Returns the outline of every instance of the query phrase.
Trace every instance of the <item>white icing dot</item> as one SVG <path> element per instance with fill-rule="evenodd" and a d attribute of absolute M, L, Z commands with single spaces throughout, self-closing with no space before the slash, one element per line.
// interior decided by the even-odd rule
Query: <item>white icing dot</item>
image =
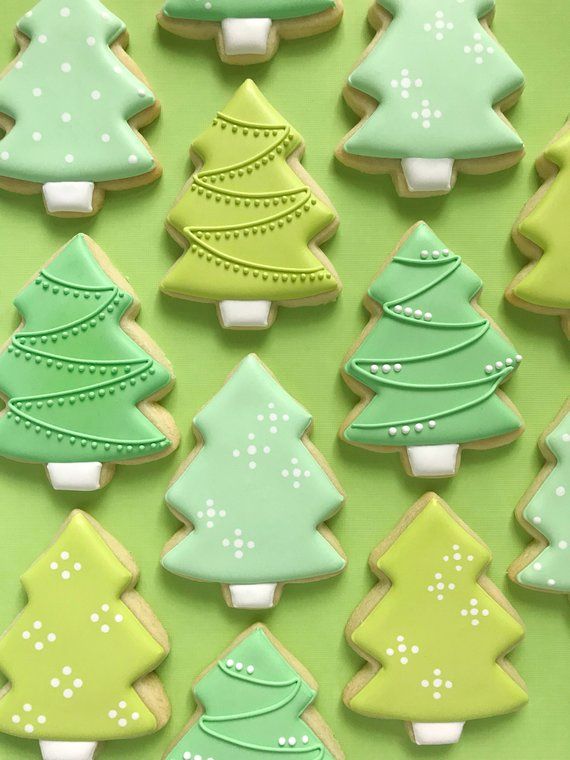
<path fill-rule="evenodd" d="M 119 702 L 119 707 L 120 709 L 124 709 L 128 706 L 127 705 L 126 701 L 123 700 Z"/>
<path fill-rule="evenodd" d="M 109 710 L 108 716 L 109 718 L 114 719 L 116 718 L 118 714 L 116 710 L 111 710 L 110 712 Z"/>
<path fill-rule="evenodd" d="M 235 535 L 239 537 L 240 536 L 242 535 L 242 530 L 240 529 L 236 529 L 234 532 Z"/>
<path fill-rule="evenodd" d="M 67 62 L 65 62 L 61 64 L 60 68 L 63 73 L 69 73 L 71 70 L 71 64 Z"/>
<path fill-rule="evenodd" d="M 31 635 L 29 631 L 24 631 L 22 634 L 22 638 L 26 640 L 30 639 Z"/>
<path fill-rule="evenodd" d="M 379 370 L 379 365 L 375 364 L 372 364 L 370 368 L 370 372 L 373 374 L 377 374 Z"/>
<path fill-rule="evenodd" d="M 67 154 L 65 157 L 65 162 L 69 164 L 73 163 L 74 162 L 74 158 L 73 154 Z"/>
<path fill-rule="evenodd" d="M 253 456 L 254 455 L 257 453 L 257 447 L 253 445 L 249 445 L 251 446 L 248 446 L 247 451 L 248 454 Z"/>
<path fill-rule="evenodd" d="M 400 363 L 396 363 L 394 366 L 394 370 L 395 372 L 399 372 L 402 370 L 402 366 Z"/>
<path fill-rule="evenodd" d="M 53 688 L 56 688 L 60 686 L 60 681 L 58 678 L 55 678 L 51 679 L 50 683 Z"/>
<path fill-rule="evenodd" d="M 119 623 L 123 621 L 123 616 L 120 614 L 116 614 L 114 618 L 115 620 L 115 622 Z"/>
<path fill-rule="evenodd" d="M 236 449 L 233 452 L 233 457 L 236 458 L 240 456 L 240 451 Z"/>
<path fill-rule="evenodd" d="M 249 665 L 246 670 L 247 670 L 247 673 L 251 675 L 252 674 L 253 674 L 255 669 L 254 666 L 250 665 Z"/>
<path fill-rule="evenodd" d="M 49 633 L 47 637 L 47 640 L 51 643 L 52 643 L 57 639 L 56 634 L 52 633 Z"/>
<path fill-rule="evenodd" d="M 35 621 L 33 624 L 34 629 L 39 630 L 42 628 L 42 623 L 39 621 Z"/>
<path fill-rule="evenodd" d="M 284 737 L 280 737 L 278 741 L 279 745 L 281 746 L 285 746 L 286 744 L 286 738 Z"/>
<path fill-rule="evenodd" d="M 74 693 L 72 689 L 65 689 L 63 692 L 63 694 L 64 698 L 69 699 L 71 699 L 72 698 Z"/>
<path fill-rule="evenodd" d="M 243 663 L 239 662 L 237 662 L 235 667 L 237 671 L 242 671 L 244 666 L 243 667 Z"/>
<path fill-rule="evenodd" d="M 561 497 L 566 495 L 566 490 L 564 486 L 560 486 L 558 487 L 557 487 L 555 492 L 557 496 Z"/>
<path fill-rule="evenodd" d="M 17 61 L 15 64 L 15 68 L 19 70 L 23 68 L 24 64 L 22 61 Z"/>
<path fill-rule="evenodd" d="M 34 131 L 32 135 L 32 139 L 36 142 L 37 142 L 41 141 L 42 137 L 42 133 L 37 131 Z"/>
<path fill-rule="evenodd" d="M 37 38 L 38 42 L 41 44 L 45 44 L 47 41 L 47 35 L 43 34 L 40 34 Z"/>
<path fill-rule="evenodd" d="M 393 427 L 390 427 L 388 431 L 389 433 L 389 435 L 394 436 L 397 434 L 397 428 Z"/>
<path fill-rule="evenodd" d="M 31 712 L 32 710 L 32 705 L 28 703 L 24 704 L 22 709 L 26 712 Z"/>
<path fill-rule="evenodd" d="M 489 374 L 493 372 L 493 366 L 489 364 L 485 366 L 485 371 L 488 375 Z"/>
<path fill-rule="evenodd" d="M 70 9 L 67 7 L 63 7 L 60 11 L 60 15 L 65 18 L 69 17 L 70 15 Z"/>
<path fill-rule="evenodd" d="M 430 682 L 427 680 L 425 679 L 421 681 L 421 686 L 425 688 L 427 688 L 430 686 Z"/>
<path fill-rule="evenodd" d="M 239 550 L 237 550 L 234 554 L 234 555 L 236 559 L 240 559 L 244 557 L 243 551 Z"/>
<path fill-rule="evenodd" d="M 90 617 L 91 621 L 94 622 L 98 622 L 99 620 L 99 616 L 97 613 L 93 613 Z"/>
<path fill-rule="evenodd" d="M 556 584 L 556 583 L 555 579 L 551 579 L 553 578 L 549 579 L 548 578 L 547 584 L 550 586 L 555 586 Z"/>
<path fill-rule="evenodd" d="M 20 723 L 21 719 L 22 718 L 18 715 L 16 714 L 12 716 L 12 722 L 16 724 Z"/>
<path fill-rule="evenodd" d="M 568 548 L 568 543 L 566 540 L 562 540 L 558 542 L 558 547 L 563 550 L 564 550 Z"/>
<path fill-rule="evenodd" d="M 86 40 L 88 46 L 93 46 L 96 44 L 96 40 L 95 37 L 91 36 L 88 36 Z"/>
<path fill-rule="evenodd" d="M 111 138 L 110 139 L 110 135 L 107 133 L 103 133 L 101 136 L 101 140 L 105 143 L 109 143 Z"/>
<path fill-rule="evenodd" d="M 103 624 L 100 629 L 102 633 L 108 633 L 110 630 L 110 626 L 107 624 Z"/>
<path fill-rule="evenodd" d="M 430 420 L 428 423 L 429 428 L 432 429 L 436 427 L 436 423 L 437 424 L 435 420 Z"/>
<path fill-rule="evenodd" d="M 441 698 L 441 694 L 438 692 L 434 692 L 433 697 L 434 699 L 439 700 Z"/>
<path fill-rule="evenodd" d="M 128 156 L 128 161 L 130 164 L 134 164 L 138 163 L 138 158 L 136 155 L 132 154 Z"/>
<path fill-rule="evenodd" d="M 2 151 L 0 154 L 0 159 L 3 160 L 8 160 L 10 156 L 9 152 L 7 151 Z"/>
<path fill-rule="evenodd" d="M 34 728 L 32 724 L 26 724 L 24 729 L 26 733 L 33 733 L 34 729 Z"/>
<path fill-rule="evenodd" d="M 275 434 L 277 433 L 277 427 L 273 426 L 271 426 L 269 430 L 270 430 L 270 433 Z"/>
<path fill-rule="evenodd" d="M 391 365 L 387 364 L 383 364 L 382 367 L 382 372 L 385 374 L 389 373 L 391 370 Z"/>
<path fill-rule="evenodd" d="M 140 718 L 140 714 L 137 712 L 133 712 L 131 716 L 132 720 L 137 720 Z"/>
<path fill-rule="evenodd" d="M 250 550 L 251 549 L 255 548 L 255 542 L 253 541 L 249 541 L 247 542 L 247 546 Z"/>
<path fill-rule="evenodd" d="M 40 97 L 42 94 L 42 89 L 38 87 L 37 87 L 32 90 L 33 97 Z"/>
<path fill-rule="evenodd" d="M 410 427 L 406 425 L 405 424 L 402 428 L 402 432 L 405 436 L 406 435 L 410 432 Z"/>
<path fill-rule="evenodd" d="M 533 523 L 539 525 L 537 524 L 541 524 L 542 520 L 543 519 L 539 516 L 535 516 L 533 519 Z"/>
<path fill-rule="evenodd" d="M 254 461 L 250 461 L 252 462 L 249 462 L 249 468 L 253 470 L 256 469 L 257 465 Z"/>
<path fill-rule="evenodd" d="M 394 650 L 393 648 L 389 648 L 386 650 L 386 654 L 390 656 L 393 656 L 394 654 Z"/>
<path fill-rule="evenodd" d="M 120 720 L 119 718 L 118 724 L 120 727 L 124 727 L 127 725 L 127 721 L 125 718 L 121 718 Z"/>
<path fill-rule="evenodd" d="M 96 90 L 93 90 L 91 93 L 91 97 L 94 101 L 98 101 L 101 97 L 101 95 L 100 91 Z"/>
<path fill-rule="evenodd" d="M 424 315 L 424 320 L 430 322 L 433 316 L 431 312 L 426 312 Z"/>
<path fill-rule="evenodd" d="M 39 651 L 43 650 L 44 646 L 44 644 L 40 642 L 36 642 L 38 643 L 35 643 L 34 648 L 38 651 Z"/>
<path fill-rule="evenodd" d="M 68 112 L 64 112 L 61 116 L 61 120 L 65 123 L 69 123 L 71 120 L 71 116 Z"/>
<path fill-rule="evenodd" d="M 415 425 L 415 429 L 417 432 L 421 432 L 423 429 L 423 424 L 419 423 L 418 423 Z"/>

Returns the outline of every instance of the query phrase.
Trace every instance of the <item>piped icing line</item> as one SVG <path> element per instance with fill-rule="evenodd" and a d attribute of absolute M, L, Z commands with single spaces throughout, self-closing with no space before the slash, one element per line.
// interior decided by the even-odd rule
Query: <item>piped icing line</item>
<path fill-rule="evenodd" d="M 421 445 L 439 446 L 496 437 L 504 430 L 520 429 L 520 424 L 495 395 L 499 387 L 516 369 L 522 358 L 500 335 L 488 317 L 474 304 L 482 283 L 463 263 L 461 257 L 444 247 L 425 223 L 418 223 L 390 258 L 369 290 L 367 304 L 373 320 L 353 355 L 347 358 L 344 375 L 370 390 L 349 419 L 342 433 L 347 441 L 370 446 L 410 446 L 415 433 L 423 433 Z M 491 406 L 496 410 L 487 415 L 483 425 L 474 415 L 475 408 Z M 362 396 L 360 386 L 354 389 Z"/>
<path fill-rule="evenodd" d="M 275 756 L 300 756 L 318 760 L 340 760 L 345 757 L 329 732 L 325 745 L 317 726 L 323 723 L 312 707 L 317 695 L 316 686 L 308 674 L 301 671 L 298 665 L 262 625 L 258 624 L 243 633 L 230 649 L 199 678 L 193 689 L 199 708 L 184 731 L 165 755 L 165 760 L 204 758 L 218 759 L 241 756 L 267 758 Z"/>
<path fill-rule="evenodd" d="M 309 16 L 334 8 L 338 4 L 333 0 L 236 0 L 211 0 L 211 2 L 197 3 L 192 0 L 165 0 L 163 10 L 164 14 L 173 18 L 190 19 L 209 22 L 214 21 L 218 22 L 228 18 L 248 18 L 269 17 L 273 20 L 287 20 Z"/>
<path fill-rule="evenodd" d="M 189 192 L 212 193 L 216 201 L 224 200 L 239 205 L 243 202 L 245 206 L 288 205 L 271 216 L 262 217 L 253 224 L 246 222 L 234 225 L 193 227 L 187 226 L 184 231 L 190 241 L 190 252 L 213 257 L 216 264 L 227 263 L 239 268 L 235 271 L 249 269 L 255 277 L 257 272 L 281 274 L 285 281 L 295 282 L 298 276 L 302 283 L 307 277 L 331 280 L 333 275 L 321 266 L 301 269 L 256 263 L 224 253 L 207 242 L 212 234 L 217 239 L 234 237 L 264 234 L 293 221 L 295 216 L 299 217 L 317 203 L 309 187 L 280 192 L 252 193 L 247 194 L 234 191 L 229 188 L 221 187 L 219 183 L 258 169 L 284 151 L 294 139 L 289 125 L 273 125 L 239 120 L 219 112 L 212 125 L 224 129 L 231 125 L 234 130 L 241 129 L 245 135 L 250 131 L 279 136 L 271 145 L 248 159 L 213 170 L 196 172 Z M 289 206 L 288 201 L 295 205 Z"/>
<path fill-rule="evenodd" d="M 340 289 L 340 282 L 319 246 L 335 232 L 338 221 L 330 203 L 306 177 L 299 163 L 303 148 L 302 138 L 266 100 L 252 80 L 246 80 L 225 108 L 218 112 L 211 125 L 192 143 L 191 156 L 196 169 L 167 219 L 167 230 L 187 250 L 170 270 L 161 286 L 165 292 L 176 297 L 217 303 L 219 319 L 225 327 L 268 327 L 274 320 L 278 305 L 302 305 L 304 301 L 318 303 L 334 300 Z"/>
<path fill-rule="evenodd" d="M 38 339 L 49 338 L 53 341 L 65 340 L 73 336 L 81 338 L 81 331 L 96 327 L 109 314 L 113 313 L 127 295 L 116 286 L 112 287 L 80 286 L 50 275 L 42 269 L 35 281 L 36 285 L 45 287 L 45 280 L 52 284 L 53 293 L 58 292 L 60 287 L 76 294 L 95 295 L 108 294 L 108 298 L 94 311 L 75 321 L 44 331 L 28 331 L 24 328 L 13 335 L 11 344 L 6 350 L 17 358 L 28 360 L 35 356 L 35 364 L 44 362 L 49 366 L 65 365 L 69 372 L 76 370 L 80 374 L 98 369 L 100 374 L 106 374 L 107 368 L 115 375 L 120 367 L 126 367 L 124 373 L 117 377 L 65 391 L 24 396 L 14 396 L 8 402 L 7 418 L 18 424 L 23 420 L 26 427 L 35 426 L 36 433 L 40 427 L 48 437 L 54 434 L 68 438 L 72 444 L 78 441 L 82 447 L 89 441 L 92 449 L 96 449 L 100 443 L 107 452 L 113 447 L 119 452 L 131 453 L 137 450 L 137 456 L 142 456 L 149 451 L 166 447 L 171 444 L 165 436 L 138 440 L 135 446 L 131 440 L 97 436 L 87 434 L 46 423 L 24 410 L 32 408 L 42 408 L 44 400 L 51 406 L 55 404 L 83 402 L 96 396 L 102 397 L 107 391 L 114 393 L 117 388 L 124 391 L 127 381 L 131 386 L 138 382 L 144 382 L 148 376 L 156 373 L 153 360 L 149 358 L 142 360 L 97 360 L 76 358 L 70 359 L 61 355 L 41 350 L 34 345 Z"/>
<path fill-rule="evenodd" d="M 6 410 L 0 417 L 0 451 L 3 455 L 23 460 L 48 463 L 111 462 L 159 455 L 172 446 L 172 442 L 137 405 L 169 384 L 170 374 L 123 329 L 123 318 L 133 307 L 134 297 L 119 287 L 100 266 L 85 237 L 80 234 L 66 245 L 18 296 L 15 303 L 24 318 L 20 329 L 16 331 L 0 356 L 0 387 L 6 399 Z"/>

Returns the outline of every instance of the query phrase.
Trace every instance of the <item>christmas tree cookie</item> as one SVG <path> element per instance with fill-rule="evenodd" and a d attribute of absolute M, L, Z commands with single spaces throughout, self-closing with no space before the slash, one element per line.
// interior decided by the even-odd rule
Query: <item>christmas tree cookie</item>
<path fill-rule="evenodd" d="M 167 230 L 187 250 L 168 273 L 162 284 L 162 290 L 172 296 L 217 303 L 219 320 L 225 328 L 265 328 L 271 325 L 276 315 L 278 305 L 291 306 L 318 304 L 336 299 L 341 287 L 340 281 L 319 246 L 333 235 L 338 225 L 338 219 L 328 200 L 302 168 L 299 161 L 304 150 L 302 139 L 269 103 L 251 80 L 246 80 L 223 111 L 218 113 L 211 126 L 192 144 L 191 155 L 196 169 L 167 219 Z"/>
<path fill-rule="evenodd" d="M 161 562 L 167 570 L 187 578 L 223 584 L 225 599 L 230 606 L 253 609 L 270 608 L 278 602 L 284 583 L 323 579 L 341 572 L 347 563 L 338 544 L 323 523 L 341 507 L 344 497 L 322 458 L 308 438 L 312 423 L 311 415 L 284 390 L 253 353 L 240 363 L 221 390 L 194 418 L 194 429 L 198 444 L 168 490 L 166 498 L 169 507 L 186 525 L 167 545 Z"/>
<path fill-rule="evenodd" d="M 410 509 L 396 529 L 371 555 L 370 566 L 381 581 L 355 612 L 347 628 L 348 643 L 369 663 L 346 687 L 344 700 L 348 708 L 369 717 L 400 720 L 408 723 L 412 740 L 419 745 L 453 744 L 460 740 L 465 721 L 500 715 L 519 709 L 527 702 L 527 693 L 519 676 L 505 656 L 523 637 L 524 629 L 515 611 L 483 572 L 492 559 L 489 550 L 436 494 L 428 493 Z"/>
<path fill-rule="evenodd" d="M 270 633 L 262 624 L 256 624 L 241 635 L 220 658 L 198 678 L 193 690 L 199 707 L 184 731 L 164 756 L 164 760 L 247 760 L 302 756 L 314 760 L 344 760 L 344 755 L 327 725 L 312 705 L 317 695 L 317 686 L 312 677 Z"/>
<path fill-rule="evenodd" d="M 128 36 L 124 23 L 97 0 L 42 0 L 18 22 L 15 34 L 21 51 L 0 79 L 0 125 L 8 132 L 0 142 L 0 188 L 26 194 L 42 192 L 47 212 L 57 216 L 92 215 L 101 208 L 106 190 L 119 190 L 150 183 L 161 174 L 160 166 L 137 130 L 157 118 L 159 106 L 143 75 L 125 52 Z"/>
<path fill-rule="evenodd" d="M 570 119 L 537 162 L 537 170 L 544 182 L 543 186 L 527 204 L 514 228 L 513 237 L 518 247 L 531 261 L 517 276 L 506 291 L 506 298 L 518 307 L 543 314 L 560 316 L 565 334 L 570 338 L 570 227 L 568 223 L 568 209 L 570 205 Z"/>
<path fill-rule="evenodd" d="M 567 400 L 556 419 L 542 437 L 540 444 L 546 463 L 533 484 L 523 497 L 516 510 L 519 521 L 532 537 L 533 541 L 519 559 L 514 562 L 509 571 L 512 580 L 528 588 L 557 593 L 570 593 L 570 400 Z"/>
<path fill-rule="evenodd" d="M 168 636 L 145 602 L 134 590 L 139 570 L 126 550 L 94 520 L 82 511 L 74 510 L 53 544 L 23 575 L 22 582 L 28 597 L 28 604 L 0 639 L 0 668 L 10 681 L 0 693 L 0 731 L 17 737 L 39 741 L 43 760 L 91 760 L 99 742 L 143 736 L 157 732 L 168 721 L 170 713 L 168 700 L 156 675 L 152 673 L 169 652 Z"/>
<path fill-rule="evenodd" d="M 158 348 L 135 322 L 140 306 L 130 286 L 91 239 L 80 233 L 44 265 L 14 301 L 24 321 L 0 351 L 0 393 L 8 401 L 0 417 L 0 456 L 22 461 L 45 464 L 53 488 L 67 490 L 95 490 L 110 481 L 116 463 L 142 463 L 171 453 L 178 445 L 178 432 L 170 415 L 155 403 L 167 393 L 173 381 L 170 365 Z"/>
<path fill-rule="evenodd" d="M 351 444 L 382 452 L 400 451 L 407 471 L 414 476 L 437 477 L 454 475 L 458 468 L 462 448 L 488 449 L 508 443 L 522 433 L 523 425 L 520 415 L 499 387 L 517 367 L 522 358 L 477 303 L 482 281 L 434 233 L 423 221 L 409 231 L 385 263 L 369 289 L 364 302 L 372 317 L 356 346 L 350 351 L 343 369 L 344 380 L 362 399 L 341 428 L 341 438 Z"/>
<path fill-rule="evenodd" d="M 503 170 L 517 163 L 523 157 L 523 143 L 502 113 L 518 100 L 524 83 L 523 75 L 492 34 L 489 26 L 494 12 L 495 0 L 376 0 L 369 14 L 369 20 L 378 33 L 356 68 L 349 77 L 345 92 L 346 101 L 362 120 L 343 140 L 337 151 L 337 158 L 347 165 L 367 173 L 390 173 L 399 194 L 406 197 L 447 194 L 455 184 L 457 173 L 484 174 Z"/>
<path fill-rule="evenodd" d="M 281 38 L 290 39 L 311 36 L 330 30 L 340 22 L 343 11 L 342 0 L 212 0 L 208 2 L 197 2 L 193 0 L 165 0 L 162 10 L 158 15 L 158 21 L 166 30 L 187 38 L 200 40 L 215 39 L 220 57 L 224 62 L 232 64 L 248 64 L 266 61 L 275 56 Z"/>

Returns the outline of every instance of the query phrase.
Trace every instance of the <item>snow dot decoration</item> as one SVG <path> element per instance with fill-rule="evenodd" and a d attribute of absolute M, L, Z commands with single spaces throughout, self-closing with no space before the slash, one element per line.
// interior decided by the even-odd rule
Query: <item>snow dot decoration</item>
<path fill-rule="evenodd" d="M 408 68 L 401 69 L 399 78 L 392 79 L 391 86 L 394 90 L 398 90 L 403 99 L 408 99 L 410 96 L 410 89 L 418 89 L 423 86 L 423 82 L 421 78 L 416 77 L 412 78 Z"/>
<path fill-rule="evenodd" d="M 222 519 L 226 517 L 227 513 L 225 509 L 216 509 L 214 500 L 210 498 L 205 501 L 205 508 L 198 511 L 197 514 L 197 518 L 205 525 L 207 529 L 211 529 L 215 526 L 217 518 Z"/>
<path fill-rule="evenodd" d="M 441 668 L 435 668 L 429 678 L 423 679 L 420 684 L 423 689 L 430 689 L 433 699 L 440 700 L 447 690 L 451 690 L 454 685 L 452 681 L 444 677 Z"/>
<path fill-rule="evenodd" d="M 449 553 L 446 553 L 442 558 L 443 562 L 448 563 L 453 566 L 456 572 L 460 573 L 463 569 L 463 561 L 473 562 L 474 556 L 471 554 L 464 555 L 459 544 L 453 544 Z"/>
<path fill-rule="evenodd" d="M 410 656 L 419 654 L 420 648 L 415 644 L 410 646 L 410 645 L 406 643 L 405 635 L 401 634 L 396 637 L 396 641 L 394 645 L 387 648 L 386 650 L 386 654 L 389 658 L 393 658 L 399 662 L 403 666 L 408 665 Z"/>
<path fill-rule="evenodd" d="M 486 56 L 494 55 L 495 50 L 493 46 L 484 42 L 482 33 L 478 32 L 473 35 L 473 40 L 471 44 L 464 46 L 464 53 L 473 57 L 476 64 L 479 65 L 483 64 Z"/>
<path fill-rule="evenodd" d="M 109 634 L 115 625 L 120 625 L 124 620 L 124 613 L 119 609 L 111 609 L 111 605 L 107 603 L 103 603 L 98 609 L 91 613 L 90 620 L 102 634 Z"/>
<path fill-rule="evenodd" d="M 27 702 L 22 704 L 21 710 L 11 715 L 11 722 L 16 726 L 22 726 L 25 733 L 28 734 L 33 734 L 38 727 L 43 727 L 47 722 L 47 717 L 41 713 L 38 714 L 34 708 L 32 703 Z"/>
<path fill-rule="evenodd" d="M 111 709 L 107 713 L 107 717 L 116 724 L 119 728 L 123 729 L 140 719 L 140 713 L 131 709 L 126 700 L 121 700 Z"/>
<path fill-rule="evenodd" d="M 246 540 L 243 535 L 243 531 L 239 528 L 234 530 L 233 538 L 225 537 L 222 541 L 222 547 L 231 549 L 233 556 L 236 560 L 242 560 L 246 554 L 246 550 L 254 550 L 256 545 L 254 540 L 248 539 Z"/>
<path fill-rule="evenodd" d="M 444 40 L 446 34 L 454 30 L 454 23 L 446 19 L 444 11 L 439 10 L 436 11 L 434 19 L 425 23 L 423 27 L 425 31 L 433 35 L 438 42 Z"/>
<path fill-rule="evenodd" d="M 69 551 L 63 550 L 51 560 L 49 567 L 52 572 L 57 574 L 61 579 L 61 580 L 66 582 L 71 580 L 75 574 L 82 572 L 83 567 L 82 563 L 72 556 Z"/>
<path fill-rule="evenodd" d="M 428 592 L 433 595 L 437 601 L 443 601 L 447 592 L 456 590 L 456 584 L 453 582 L 446 582 L 442 573 L 440 572 L 435 572 L 433 581 L 427 586 Z"/>
<path fill-rule="evenodd" d="M 442 114 L 441 110 L 433 108 L 429 99 L 424 99 L 421 103 L 421 109 L 413 111 L 411 114 L 412 119 L 419 122 L 424 129 L 430 129 L 433 123 L 433 119 L 438 120 L 442 118 Z"/>
<path fill-rule="evenodd" d="M 35 620 L 30 628 L 24 629 L 21 635 L 22 639 L 30 644 L 35 652 L 40 652 L 44 651 L 47 645 L 52 644 L 57 640 L 57 636 L 53 631 L 47 632 L 41 620 Z"/>
<path fill-rule="evenodd" d="M 462 617 L 467 618 L 472 626 L 475 627 L 479 626 L 482 618 L 488 617 L 490 613 L 489 609 L 479 607 L 479 602 L 476 598 L 472 598 L 469 603 L 469 607 L 463 608 L 460 613 Z"/>
<path fill-rule="evenodd" d="M 281 476 L 289 482 L 295 490 L 299 489 L 302 485 L 303 479 L 307 479 L 311 477 L 311 471 L 307 469 L 302 469 L 299 465 L 299 459 L 295 457 L 290 460 L 290 466 L 281 470 Z"/>
<path fill-rule="evenodd" d="M 66 665 L 62 667 L 60 672 L 50 680 L 50 685 L 54 690 L 58 691 L 65 700 L 69 700 L 73 698 L 78 690 L 82 689 L 84 685 L 83 679 L 76 674 L 70 665 Z"/>

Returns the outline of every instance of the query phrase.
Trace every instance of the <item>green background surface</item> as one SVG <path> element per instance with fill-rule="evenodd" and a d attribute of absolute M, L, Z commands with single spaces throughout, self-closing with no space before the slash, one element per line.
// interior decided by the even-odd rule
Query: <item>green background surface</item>
<path fill-rule="evenodd" d="M 319 38 L 284 43 L 273 62 L 245 69 L 221 65 L 211 42 L 191 42 L 160 31 L 154 20 L 160 0 L 109 0 L 109 7 L 126 21 L 131 34 L 130 52 L 146 74 L 164 106 L 160 119 L 144 132 L 164 167 L 164 178 L 145 188 L 109 195 L 99 216 L 83 221 L 48 218 L 39 196 L 25 197 L 0 191 L 0 247 L 4 263 L 0 280 L 0 337 L 4 341 L 19 322 L 10 300 L 48 257 L 80 230 L 94 237 L 133 285 L 143 304 L 140 324 L 158 341 L 175 366 L 177 384 L 165 403 L 180 427 L 183 442 L 174 456 L 146 466 L 119 468 L 112 483 L 101 493 L 69 494 L 52 491 L 41 467 L 0 461 L 1 554 L 0 559 L 0 630 L 8 625 L 26 601 L 17 578 L 47 546 L 72 507 L 86 508 L 133 553 L 141 569 L 140 589 L 171 635 L 172 653 L 159 671 L 174 706 L 170 724 L 152 738 L 107 744 L 102 755 L 109 760 L 157 760 L 194 710 L 190 692 L 192 681 L 245 627 L 260 618 L 312 672 L 321 686 L 317 706 L 336 733 L 349 760 L 428 758 L 505 758 L 560 760 L 568 754 L 568 698 L 570 687 L 570 618 L 567 598 L 514 588 L 504 573 L 528 540 L 512 519 L 514 506 L 541 466 L 536 439 L 557 413 L 568 391 L 568 346 L 557 320 L 517 310 L 503 300 L 503 289 L 525 261 L 510 241 L 510 228 L 525 201 L 539 185 L 532 162 L 563 123 L 569 110 L 568 94 L 570 6 L 562 0 L 500 0 L 494 31 L 527 76 L 526 91 L 509 116 L 527 144 L 527 156 L 515 169 L 488 177 L 460 177 L 455 190 L 447 197 L 424 200 L 398 200 L 389 177 L 368 177 L 338 165 L 331 155 L 336 144 L 356 121 L 341 97 L 342 83 L 372 36 L 365 19 L 370 0 L 350 0 L 341 28 Z M 179 526 L 162 502 L 167 483 L 194 443 L 189 424 L 196 411 L 213 395 L 235 364 L 249 351 L 256 351 L 290 392 L 313 413 L 316 423 L 313 440 L 328 459 L 349 496 L 345 509 L 330 523 L 349 557 L 349 570 L 331 581 L 287 587 L 278 608 L 262 615 L 227 609 L 217 586 L 188 582 L 163 572 L 158 561 L 162 546 Z M 511 658 L 529 685 L 530 704 L 516 715 L 469 723 L 457 748 L 419 748 L 411 744 L 401 723 L 371 720 L 349 712 L 341 703 L 342 688 L 363 663 L 345 644 L 343 633 L 348 616 L 374 583 L 367 565 L 368 554 L 416 499 L 433 486 L 490 546 L 494 555 L 490 575 L 517 608 L 527 625 L 527 636 Z M 422 217 L 485 281 L 481 305 L 497 320 L 526 360 L 505 387 L 527 422 L 527 431 L 515 444 L 490 452 L 466 452 L 458 476 L 446 481 L 422 481 L 406 477 L 397 455 L 378 455 L 345 445 L 336 438 L 337 428 L 357 400 L 341 381 L 337 368 L 367 321 L 360 299 L 379 266 L 409 226 Z M 160 296 L 157 284 L 181 250 L 162 228 L 165 216 L 190 171 L 188 147 L 247 75 L 253 76 L 268 98 L 305 137 L 308 149 L 305 166 L 331 197 L 341 216 L 341 229 L 325 250 L 346 285 L 338 303 L 313 309 L 281 310 L 274 326 L 264 333 L 223 332 L 212 307 Z M 4 0 L 0 5 L 0 69 L 17 51 L 10 33 L 31 0 Z M 37 742 L 0 736 L 0 759 L 40 758 Z"/>

